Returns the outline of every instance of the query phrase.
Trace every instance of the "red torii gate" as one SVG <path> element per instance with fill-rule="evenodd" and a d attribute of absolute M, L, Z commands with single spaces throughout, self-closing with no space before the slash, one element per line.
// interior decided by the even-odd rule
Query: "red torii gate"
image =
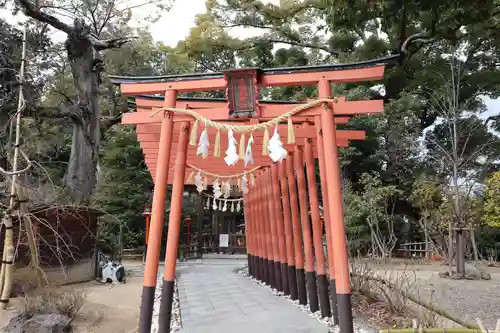
<path fill-rule="evenodd" d="M 331 83 L 338 83 L 380 80 L 383 76 L 385 63 L 399 56 L 392 56 L 383 59 L 353 64 L 287 68 L 234 70 L 223 73 L 180 75 L 153 77 L 129 77 L 111 76 L 112 82 L 120 84 L 123 95 L 136 96 L 136 112 L 124 114 L 122 124 L 136 124 L 138 137 L 145 155 L 146 162 L 155 182 L 152 213 L 138 333 L 150 332 L 165 207 L 167 183 L 173 184 L 163 287 L 159 321 L 161 333 L 170 332 L 170 324 L 184 184 L 193 182 L 186 178 L 186 168 L 192 168 L 206 174 L 221 174 L 221 170 L 227 170 L 227 175 L 243 174 L 260 165 L 252 174 L 257 179 L 244 198 L 249 271 L 251 275 L 305 304 L 314 312 L 320 309 L 323 317 L 332 315 L 344 333 L 353 333 L 349 268 L 344 226 L 338 147 L 346 147 L 349 140 L 364 140 L 364 131 L 348 131 L 336 129 L 336 125 L 346 124 L 350 116 L 383 112 L 382 100 L 354 101 L 331 97 Z M 282 144 L 289 154 L 283 161 L 273 162 L 269 157 L 254 153 L 254 164 L 247 167 L 240 160 L 233 166 L 227 166 L 221 157 L 209 156 L 204 160 L 188 147 L 195 118 L 206 121 L 208 141 L 213 145 L 222 124 L 260 126 L 251 132 L 255 142 L 252 148 L 256 153 L 269 145 L 259 130 L 271 123 L 281 134 L 286 131 L 295 133 L 295 141 Z M 257 101 L 258 87 L 300 85 L 317 84 L 319 103 Z M 328 269 L 331 293 L 328 292 L 328 281 L 322 243 L 322 222 L 319 211 L 314 158 L 319 160 L 328 254 Z M 181 98 L 178 93 L 227 89 L 228 100 L 214 99 Z M 294 110 L 287 125 L 281 125 L 275 119 Z M 223 137 L 217 150 L 222 151 L 229 145 Z M 144 96 L 164 93 L 162 97 Z M 312 219 L 312 235 L 308 219 Z"/>

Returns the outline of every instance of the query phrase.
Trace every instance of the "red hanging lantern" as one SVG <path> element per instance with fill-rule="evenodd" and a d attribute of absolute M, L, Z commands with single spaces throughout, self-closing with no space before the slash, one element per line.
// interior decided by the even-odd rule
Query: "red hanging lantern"
<path fill-rule="evenodd" d="M 259 92 L 258 87 L 261 69 L 256 68 L 251 68 L 247 69 L 234 69 L 225 71 L 224 74 L 227 86 L 226 91 L 226 96 L 228 103 L 229 115 L 235 117 L 258 117 L 260 114 L 258 107 L 258 98 Z"/>

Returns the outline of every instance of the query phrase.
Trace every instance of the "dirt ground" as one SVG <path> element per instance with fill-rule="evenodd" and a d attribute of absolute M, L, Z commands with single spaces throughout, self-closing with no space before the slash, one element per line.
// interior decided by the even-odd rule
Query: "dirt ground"
<path fill-rule="evenodd" d="M 389 263 L 380 263 L 369 260 L 363 260 L 368 266 L 389 278 L 405 273 L 412 272 L 416 279 L 415 283 L 420 297 L 428 301 L 439 304 L 445 310 L 468 321 L 472 321 L 476 318 L 480 318 L 488 328 L 493 328 L 498 318 L 497 306 L 500 295 L 500 268 L 489 268 L 492 277 L 491 281 L 459 281 L 439 278 L 438 273 L 447 269 L 439 263 L 427 264 L 410 264 L 394 260 Z M 137 327 L 143 280 L 143 270 L 141 262 L 124 262 L 127 272 L 127 282 L 123 284 L 112 285 L 93 282 L 72 285 L 63 287 L 72 290 L 84 290 L 88 296 L 84 306 L 75 319 L 73 327 L 75 333 L 133 333 L 137 332 Z M 22 307 L 22 299 L 13 299 L 9 310 L 0 312 L 0 328 L 8 323 L 9 318 L 14 315 L 16 310 Z"/>
<path fill-rule="evenodd" d="M 127 283 L 118 285 L 103 285 L 97 282 L 91 283 L 85 286 L 83 285 L 77 287 L 84 289 L 88 294 L 86 303 L 75 320 L 73 325 L 75 333 L 107 333 L 111 332 L 122 333 L 132 333 L 137 331 L 137 324 L 142 287 L 142 279 L 138 278 L 131 278 Z"/>
<path fill-rule="evenodd" d="M 137 332 L 137 328 L 142 287 L 143 282 L 141 264 L 139 263 L 124 263 L 128 271 L 126 284 L 102 284 L 96 281 L 61 287 L 70 290 L 84 290 L 88 296 L 83 307 L 73 322 L 73 333 L 133 333 Z M 0 328 L 7 324 L 9 319 L 22 307 L 22 299 L 13 299 L 11 305 L 7 311 L 0 311 Z"/>

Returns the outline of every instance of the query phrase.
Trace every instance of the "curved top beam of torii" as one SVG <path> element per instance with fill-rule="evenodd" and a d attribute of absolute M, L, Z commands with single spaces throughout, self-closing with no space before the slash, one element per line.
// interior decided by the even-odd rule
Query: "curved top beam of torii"
<path fill-rule="evenodd" d="M 385 65 L 401 59 L 401 54 L 396 54 L 377 59 L 345 64 L 335 64 L 261 69 L 262 76 L 259 87 L 272 86 L 287 86 L 309 84 L 316 84 L 319 80 L 324 79 L 336 83 L 358 82 L 380 80 L 383 76 Z M 109 77 L 112 83 L 119 84 L 124 95 L 133 96 L 148 94 L 161 94 L 170 89 L 180 92 L 187 92 L 217 90 L 226 89 L 227 83 L 222 72 L 216 73 L 201 73 L 174 75 L 152 76 L 124 76 L 110 75 Z"/>

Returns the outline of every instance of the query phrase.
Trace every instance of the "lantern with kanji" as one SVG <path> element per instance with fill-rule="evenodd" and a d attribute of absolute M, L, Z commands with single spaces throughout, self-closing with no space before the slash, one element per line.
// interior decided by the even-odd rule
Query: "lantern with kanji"
<path fill-rule="evenodd" d="M 258 94 L 259 92 L 258 87 L 261 69 L 256 68 L 251 68 L 247 69 L 234 69 L 223 72 L 227 84 L 226 93 L 226 97 L 228 101 L 229 115 L 233 117 L 257 117 L 260 115 L 258 107 Z"/>

